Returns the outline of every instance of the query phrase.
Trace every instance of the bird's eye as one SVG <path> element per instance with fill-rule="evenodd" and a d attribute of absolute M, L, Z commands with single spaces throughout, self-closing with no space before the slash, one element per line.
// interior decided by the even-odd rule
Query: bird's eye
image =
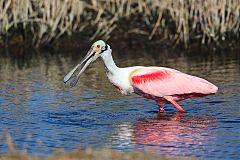
<path fill-rule="evenodd" d="M 97 45 L 97 48 L 100 48 L 100 45 Z"/>

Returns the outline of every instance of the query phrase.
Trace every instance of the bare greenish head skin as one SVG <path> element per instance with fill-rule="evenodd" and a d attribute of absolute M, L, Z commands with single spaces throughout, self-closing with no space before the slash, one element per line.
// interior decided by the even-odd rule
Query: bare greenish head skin
<path fill-rule="evenodd" d="M 81 75 L 89 65 L 93 62 L 99 57 L 100 57 L 101 53 L 102 53 L 108 49 L 108 45 L 102 40 L 99 40 L 94 43 L 93 44 L 89 50 L 86 55 L 78 65 L 67 74 L 64 78 L 64 83 L 67 83 L 70 79 L 76 70 L 83 64 L 85 64 L 84 65 L 77 76 L 73 78 L 70 82 L 70 87 L 74 87 L 77 83 Z"/>
<path fill-rule="evenodd" d="M 97 40 L 99 41 L 94 42 L 92 46 L 93 47 L 94 47 L 96 51 L 101 51 L 105 50 L 105 48 L 107 44 L 102 40 Z"/>
<path fill-rule="evenodd" d="M 107 45 L 103 40 L 99 40 L 94 43 L 93 44 L 90 49 L 89 51 L 91 51 L 95 53 L 94 58 L 93 56 L 92 62 L 94 62 L 101 54 L 102 53 L 107 50 Z"/>

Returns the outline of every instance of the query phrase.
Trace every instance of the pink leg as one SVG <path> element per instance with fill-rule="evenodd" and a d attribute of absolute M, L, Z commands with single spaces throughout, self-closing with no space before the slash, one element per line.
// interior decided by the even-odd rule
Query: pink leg
<path fill-rule="evenodd" d="M 164 103 L 160 101 L 157 101 L 157 103 L 159 107 L 159 112 L 163 113 L 164 111 Z"/>
<path fill-rule="evenodd" d="M 166 96 L 162 97 L 164 98 L 170 102 L 181 112 L 185 112 L 183 108 L 174 100 L 172 96 Z"/>

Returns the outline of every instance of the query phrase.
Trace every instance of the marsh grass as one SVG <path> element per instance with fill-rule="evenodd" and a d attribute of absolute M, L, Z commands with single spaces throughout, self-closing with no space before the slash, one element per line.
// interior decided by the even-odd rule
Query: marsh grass
<path fill-rule="evenodd" d="M 8 153 L 6 154 L 0 154 L 0 159 L 3 160 L 77 160 L 75 159 L 82 160 L 80 159 L 87 160 L 137 160 L 135 159 L 142 160 L 149 160 L 147 159 L 156 160 L 195 160 L 192 158 L 177 157 L 163 156 L 155 156 L 151 154 L 149 153 L 151 152 L 140 152 L 134 151 L 130 153 L 125 153 L 121 152 L 111 149 L 107 148 L 97 149 L 87 148 L 89 149 L 76 149 L 70 152 L 67 152 L 63 150 L 59 150 L 59 149 L 54 152 L 47 157 L 39 156 L 35 155 L 35 156 L 27 154 L 27 151 L 21 151 L 17 149 L 14 145 L 12 138 L 6 131 L 4 134 L 6 138 L 6 143 L 8 147 Z"/>
<path fill-rule="evenodd" d="M 70 152 L 61 151 L 61 150 L 56 151 L 49 156 L 50 157 L 32 156 L 25 153 L 17 152 L 19 153 L 11 153 L 4 155 L 0 155 L 0 159 L 3 160 L 137 160 L 187 160 L 195 160 L 192 158 L 185 158 L 181 157 L 175 158 L 177 157 L 159 156 L 154 156 L 147 153 L 134 152 L 126 154 L 110 149 L 105 149 L 97 149 L 95 150 L 91 149 L 81 150 L 81 149 Z"/>
<path fill-rule="evenodd" d="M 240 0 L 93 0 L 89 1 L 81 0 L 0 0 L 0 43 L 5 43 L 7 39 L 18 36 L 21 42 L 29 42 L 33 45 L 38 46 L 42 44 L 50 43 L 58 39 L 64 35 L 71 35 L 74 33 L 84 33 L 88 32 L 89 39 L 92 40 L 98 38 L 109 39 L 114 32 L 123 31 L 126 35 L 133 34 L 145 36 L 147 40 L 170 40 L 177 44 L 182 43 L 187 47 L 189 43 L 198 41 L 204 44 L 209 44 L 213 42 L 217 44 L 226 40 L 239 39 L 240 33 Z"/>

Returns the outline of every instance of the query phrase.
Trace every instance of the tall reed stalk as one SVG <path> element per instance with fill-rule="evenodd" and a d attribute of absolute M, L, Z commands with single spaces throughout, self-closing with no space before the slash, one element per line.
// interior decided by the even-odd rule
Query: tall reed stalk
<path fill-rule="evenodd" d="M 195 41 L 200 41 L 204 44 L 213 42 L 218 43 L 227 39 L 238 39 L 240 35 L 240 0 L 93 0 L 89 1 L 81 0 L 0 0 L 0 42 L 4 43 L 6 37 L 12 37 L 17 35 L 21 35 L 23 41 L 31 40 L 32 44 L 37 46 L 48 43 L 58 39 L 64 35 L 70 35 L 74 33 L 82 33 L 87 31 L 92 34 L 90 40 L 97 38 L 109 39 L 114 32 L 123 29 L 128 34 L 132 33 L 144 35 L 150 40 L 155 39 L 167 39 L 179 43 L 183 43 L 187 47 L 188 44 Z M 126 24 L 121 24 L 123 20 Z"/>

